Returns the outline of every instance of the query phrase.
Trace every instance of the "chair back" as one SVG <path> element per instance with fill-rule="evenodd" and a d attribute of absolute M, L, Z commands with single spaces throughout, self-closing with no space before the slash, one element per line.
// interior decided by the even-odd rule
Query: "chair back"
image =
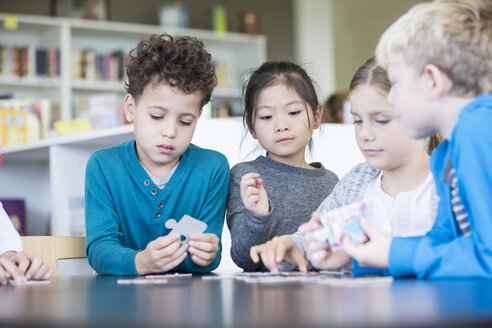
<path fill-rule="evenodd" d="M 57 260 L 66 259 L 83 259 L 87 257 L 85 251 L 86 241 L 86 237 L 62 236 L 22 236 L 23 244 L 23 249 L 27 254 L 41 256 L 46 263 L 55 269 L 54 276 L 60 275 L 59 269 L 57 266 Z"/>

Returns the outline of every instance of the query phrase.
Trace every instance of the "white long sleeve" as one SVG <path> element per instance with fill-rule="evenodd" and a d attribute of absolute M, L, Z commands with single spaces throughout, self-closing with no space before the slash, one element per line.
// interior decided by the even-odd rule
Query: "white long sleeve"
<path fill-rule="evenodd" d="M 10 219 L 5 211 L 1 202 L 0 203 L 0 256 L 8 251 L 14 251 L 18 252 L 22 251 L 23 246 L 21 237 L 20 236 L 14 227 Z"/>

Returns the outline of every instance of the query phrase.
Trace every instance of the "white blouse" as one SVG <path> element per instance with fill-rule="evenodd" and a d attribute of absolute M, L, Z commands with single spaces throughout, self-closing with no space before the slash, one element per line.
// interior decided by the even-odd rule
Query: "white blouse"
<path fill-rule="evenodd" d="M 22 251 L 23 246 L 21 237 L 16 230 L 7 214 L 4 209 L 2 204 L 0 201 L 0 256 L 8 251 L 14 251 L 18 252 Z"/>
<path fill-rule="evenodd" d="M 387 217 L 390 222 L 392 236 L 402 237 L 417 236 L 426 234 L 432 227 L 434 223 L 437 208 L 433 196 L 434 182 L 431 172 L 427 177 L 423 183 L 413 190 L 405 192 L 401 192 L 394 198 L 385 193 L 381 186 L 382 170 L 379 175 L 369 183 L 364 196 L 364 200 L 375 197 L 381 200 Z"/>

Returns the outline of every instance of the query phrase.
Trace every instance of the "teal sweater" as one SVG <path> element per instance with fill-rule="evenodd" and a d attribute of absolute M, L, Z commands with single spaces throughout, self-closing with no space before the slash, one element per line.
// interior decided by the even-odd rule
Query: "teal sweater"
<path fill-rule="evenodd" d="M 171 218 L 179 221 L 183 215 L 187 214 L 208 224 L 205 233 L 215 233 L 220 239 L 222 231 L 228 194 L 229 176 L 229 165 L 225 156 L 215 151 L 204 149 L 191 144 L 181 157 L 180 163 L 165 188 L 161 190 L 154 184 L 136 157 L 135 139 L 114 147 L 96 151 L 89 159 L 86 170 L 86 209 L 87 253 L 90 264 L 99 274 L 122 275 L 137 275 L 135 264 L 135 255 L 146 247 L 148 243 L 171 232 L 165 226 L 166 221 Z M 192 262 L 189 256 L 172 271 L 181 272 L 210 272 L 219 265 L 221 257 L 221 243 L 216 259 L 208 266 L 202 267 Z"/>

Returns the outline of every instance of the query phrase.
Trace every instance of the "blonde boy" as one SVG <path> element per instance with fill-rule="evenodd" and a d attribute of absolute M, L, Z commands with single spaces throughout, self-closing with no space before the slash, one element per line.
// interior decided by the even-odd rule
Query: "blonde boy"
<path fill-rule="evenodd" d="M 387 99 L 393 104 L 403 126 L 409 135 L 415 138 L 424 138 L 440 132 L 447 138 L 435 151 L 430 161 L 440 199 L 435 225 L 426 236 L 407 238 L 390 238 L 379 231 L 366 220 L 360 222 L 371 240 L 363 245 L 352 245 L 347 237 L 344 241 L 345 250 L 362 265 L 389 268 L 390 274 L 396 276 L 415 275 L 421 278 L 492 278 L 492 164 L 492 47 L 492 0 L 440 0 L 417 5 L 393 24 L 382 36 L 376 51 L 377 61 L 387 70 L 392 87 Z"/>

